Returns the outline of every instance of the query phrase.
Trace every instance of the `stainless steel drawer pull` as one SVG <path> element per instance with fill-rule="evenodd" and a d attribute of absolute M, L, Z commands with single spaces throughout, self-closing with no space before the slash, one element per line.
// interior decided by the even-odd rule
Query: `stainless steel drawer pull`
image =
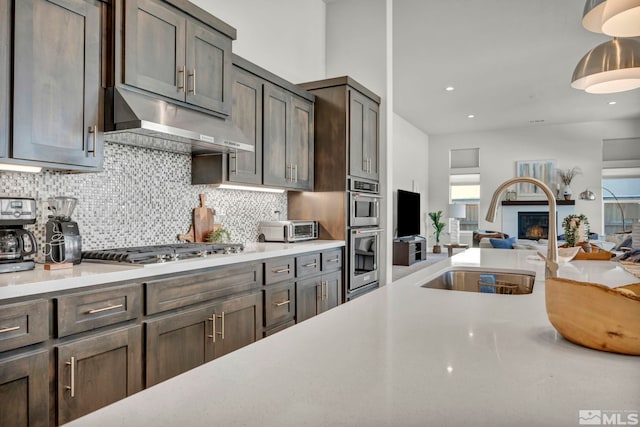
<path fill-rule="evenodd" d="M 97 144 L 97 125 L 93 125 L 95 126 L 89 127 L 88 132 L 93 134 L 93 149 L 91 150 L 87 150 L 88 153 L 92 153 L 94 158 L 95 156 L 96 158 Z"/>
<path fill-rule="evenodd" d="M 212 329 L 212 335 L 208 335 L 209 338 L 211 338 L 213 343 L 217 342 L 216 341 L 216 318 L 214 313 L 211 318 L 208 318 L 208 320 L 212 321 L 213 324 Z"/>
<path fill-rule="evenodd" d="M 313 263 L 311 263 L 303 265 L 303 267 L 308 268 L 314 267 L 313 268 L 317 267 L 317 263 L 315 262 Z"/>
<path fill-rule="evenodd" d="M 194 68 L 193 72 L 189 73 L 188 76 L 191 77 L 192 77 L 192 84 L 193 82 L 192 89 L 187 90 L 188 93 L 193 93 L 191 94 L 196 95 L 196 72 Z"/>
<path fill-rule="evenodd" d="M 0 333 L 4 333 L 12 331 L 19 330 L 20 328 L 20 326 L 16 326 L 12 327 L 9 327 L 1 329 L 0 328 Z"/>
<path fill-rule="evenodd" d="M 290 270 L 288 267 L 287 269 L 283 269 L 273 270 L 271 271 L 276 274 L 289 273 L 290 271 Z"/>
<path fill-rule="evenodd" d="M 283 301 L 278 303 L 274 303 L 274 306 L 279 307 L 290 303 L 290 300 L 285 300 L 287 301 Z"/>
<path fill-rule="evenodd" d="M 221 335 L 221 339 L 225 340 L 225 334 L 224 336 L 225 328 L 225 313 L 223 312 L 220 314 L 222 315 L 216 316 L 221 319 L 221 332 L 216 333 L 219 335 Z"/>
<path fill-rule="evenodd" d="M 338 257 L 335 258 L 327 260 L 327 262 L 339 262 L 340 258 Z"/>
<path fill-rule="evenodd" d="M 106 311 L 112 310 L 123 307 L 125 305 L 121 304 L 116 305 L 110 306 L 109 306 L 98 309 L 93 309 L 88 311 L 87 314 L 94 314 Z"/>
<path fill-rule="evenodd" d="M 70 397 L 75 397 L 75 357 L 71 357 L 70 362 L 66 362 L 66 365 L 70 366 L 70 386 L 66 386 L 65 388 L 70 391 Z"/>

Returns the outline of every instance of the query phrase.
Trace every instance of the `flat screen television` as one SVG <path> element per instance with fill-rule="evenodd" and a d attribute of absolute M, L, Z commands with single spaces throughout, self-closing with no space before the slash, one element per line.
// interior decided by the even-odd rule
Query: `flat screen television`
<path fill-rule="evenodd" d="M 420 206 L 420 194 L 413 192 L 397 189 L 397 235 L 399 238 L 420 235 L 421 228 L 420 219 L 420 215 L 421 211 Z"/>

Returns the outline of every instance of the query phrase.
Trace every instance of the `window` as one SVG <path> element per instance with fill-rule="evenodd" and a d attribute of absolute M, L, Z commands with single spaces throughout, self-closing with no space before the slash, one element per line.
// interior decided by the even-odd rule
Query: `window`
<path fill-rule="evenodd" d="M 623 214 L 624 216 L 624 230 L 631 230 L 631 224 L 640 218 L 640 170 L 635 172 L 638 176 L 633 176 L 615 177 L 607 177 L 607 170 L 603 170 L 604 177 L 602 183 L 603 183 L 602 196 L 604 212 L 604 230 L 605 234 L 612 234 L 623 231 Z M 611 175 L 611 169 L 608 174 Z"/>
<path fill-rule="evenodd" d="M 455 175 L 451 174 L 449 178 L 450 194 L 450 203 L 466 204 L 466 214 L 465 218 L 460 219 L 460 231 L 470 231 L 478 229 L 478 218 L 480 195 L 480 174 L 459 174 Z"/>

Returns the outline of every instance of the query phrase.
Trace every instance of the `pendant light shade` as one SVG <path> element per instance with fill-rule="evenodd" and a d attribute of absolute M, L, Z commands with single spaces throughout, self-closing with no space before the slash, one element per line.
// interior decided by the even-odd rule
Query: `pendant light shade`
<path fill-rule="evenodd" d="M 607 0 L 587 0 L 584 7 L 582 23 L 584 28 L 590 31 L 597 33 L 602 33 L 602 23 L 603 13 Z"/>
<path fill-rule="evenodd" d="M 614 39 L 597 46 L 586 54 L 577 65 L 573 74 L 571 86 L 577 89 L 596 94 L 622 92 L 635 89 L 640 87 L 640 42 L 633 39 Z"/>
<path fill-rule="evenodd" d="M 640 36 L 640 0 L 606 0 L 602 15 L 602 32 L 608 35 L 618 37 L 633 37 Z"/>

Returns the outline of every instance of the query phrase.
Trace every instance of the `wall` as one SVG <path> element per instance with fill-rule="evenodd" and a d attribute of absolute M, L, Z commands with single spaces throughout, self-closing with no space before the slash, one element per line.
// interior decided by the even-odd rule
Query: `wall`
<path fill-rule="evenodd" d="M 429 136 L 424 133 L 400 116 L 394 113 L 393 120 L 393 155 L 392 180 L 394 220 L 393 226 L 394 232 L 397 227 L 396 200 L 396 189 L 419 192 L 421 196 L 421 235 L 425 236 L 431 231 L 427 216 L 428 208 L 428 158 Z"/>
<path fill-rule="evenodd" d="M 381 285 L 391 281 L 391 255 L 393 225 L 391 207 L 392 195 L 389 180 L 392 157 L 388 145 L 392 128 L 392 104 L 391 65 L 392 58 L 391 45 L 391 0 L 341 0 L 330 2 L 326 5 L 326 77 L 332 77 L 348 75 L 381 97 L 380 116 L 380 193 L 383 197 L 381 221 L 386 232 L 384 236 L 385 248 L 381 257 Z"/>
<path fill-rule="evenodd" d="M 199 193 L 206 194 L 207 206 L 224 210 L 225 216 L 213 218 L 228 229 L 234 242 L 256 241 L 258 234 L 257 224 L 260 220 L 275 219 L 274 211 L 279 210 L 286 218 L 287 206 L 286 193 L 281 194 L 217 189 L 204 185 L 191 186 L 191 164 L 190 155 L 173 153 L 110 143 L 106 143 L 104 171 L 98 173 L 74 174 L 46 171 L 38 174 L 16 173 L 0 171 L 0 196 L 27 197 L 43 200 L 53 196 L 69 196 L 78 198 L 79 202 L 72 218 L 78 222 L 84 250 L 170 243 L 176 243 L 176 236 L 187 232 L 192 220 L 192 209 L 199 206 Z M 28 227 L 36 234 L 39 245 L 44 243 L 44 221 L 41 215 L 43 211 L 39 205 L 39 219 L 37 225 Z"/>
<path fill-rule="evenodd" d="M 558 168 L 565 169 L 580 166 L 584 173 L 575 178 L 571 185 L 576 199 L 578 194 L 586 188 L 597 189 L 601 184 L 602 156 L 602 139 L 630 138 L 640 136 L 640 120 L 629 119 L 531 127 L 480 132 L 430 136 L 429 161 L 429 204 L 432 209 L 444 209 L 448 201 L 448 185 L 443 179 L 449 175 L 449 150 L 453 148 L 480 148 L 481 193 L 479 228 L 498 229 L 502 221 L 499 215 L 493 224 L 486 222 L 484 218 L 492 196 L 493 190 L 506 180 L 516 176 L 516 160 L 533 160 L 556 159 Z M 600 203 L 576 200 L 575 213 L 584 214 L 589 218 L 592 231 L 602 235 L 602 223 L 603 211 Z"/>
<path fill-rule="evenodd" d="M 253 0 L 189 0 L 237 29 L 237 39 L 233 43 L 233 51 L 244 58 L 294 83 L 323 79 L 325 75 L 325 3 L 321 0 L 281 0 L 275 1 Z"/>

